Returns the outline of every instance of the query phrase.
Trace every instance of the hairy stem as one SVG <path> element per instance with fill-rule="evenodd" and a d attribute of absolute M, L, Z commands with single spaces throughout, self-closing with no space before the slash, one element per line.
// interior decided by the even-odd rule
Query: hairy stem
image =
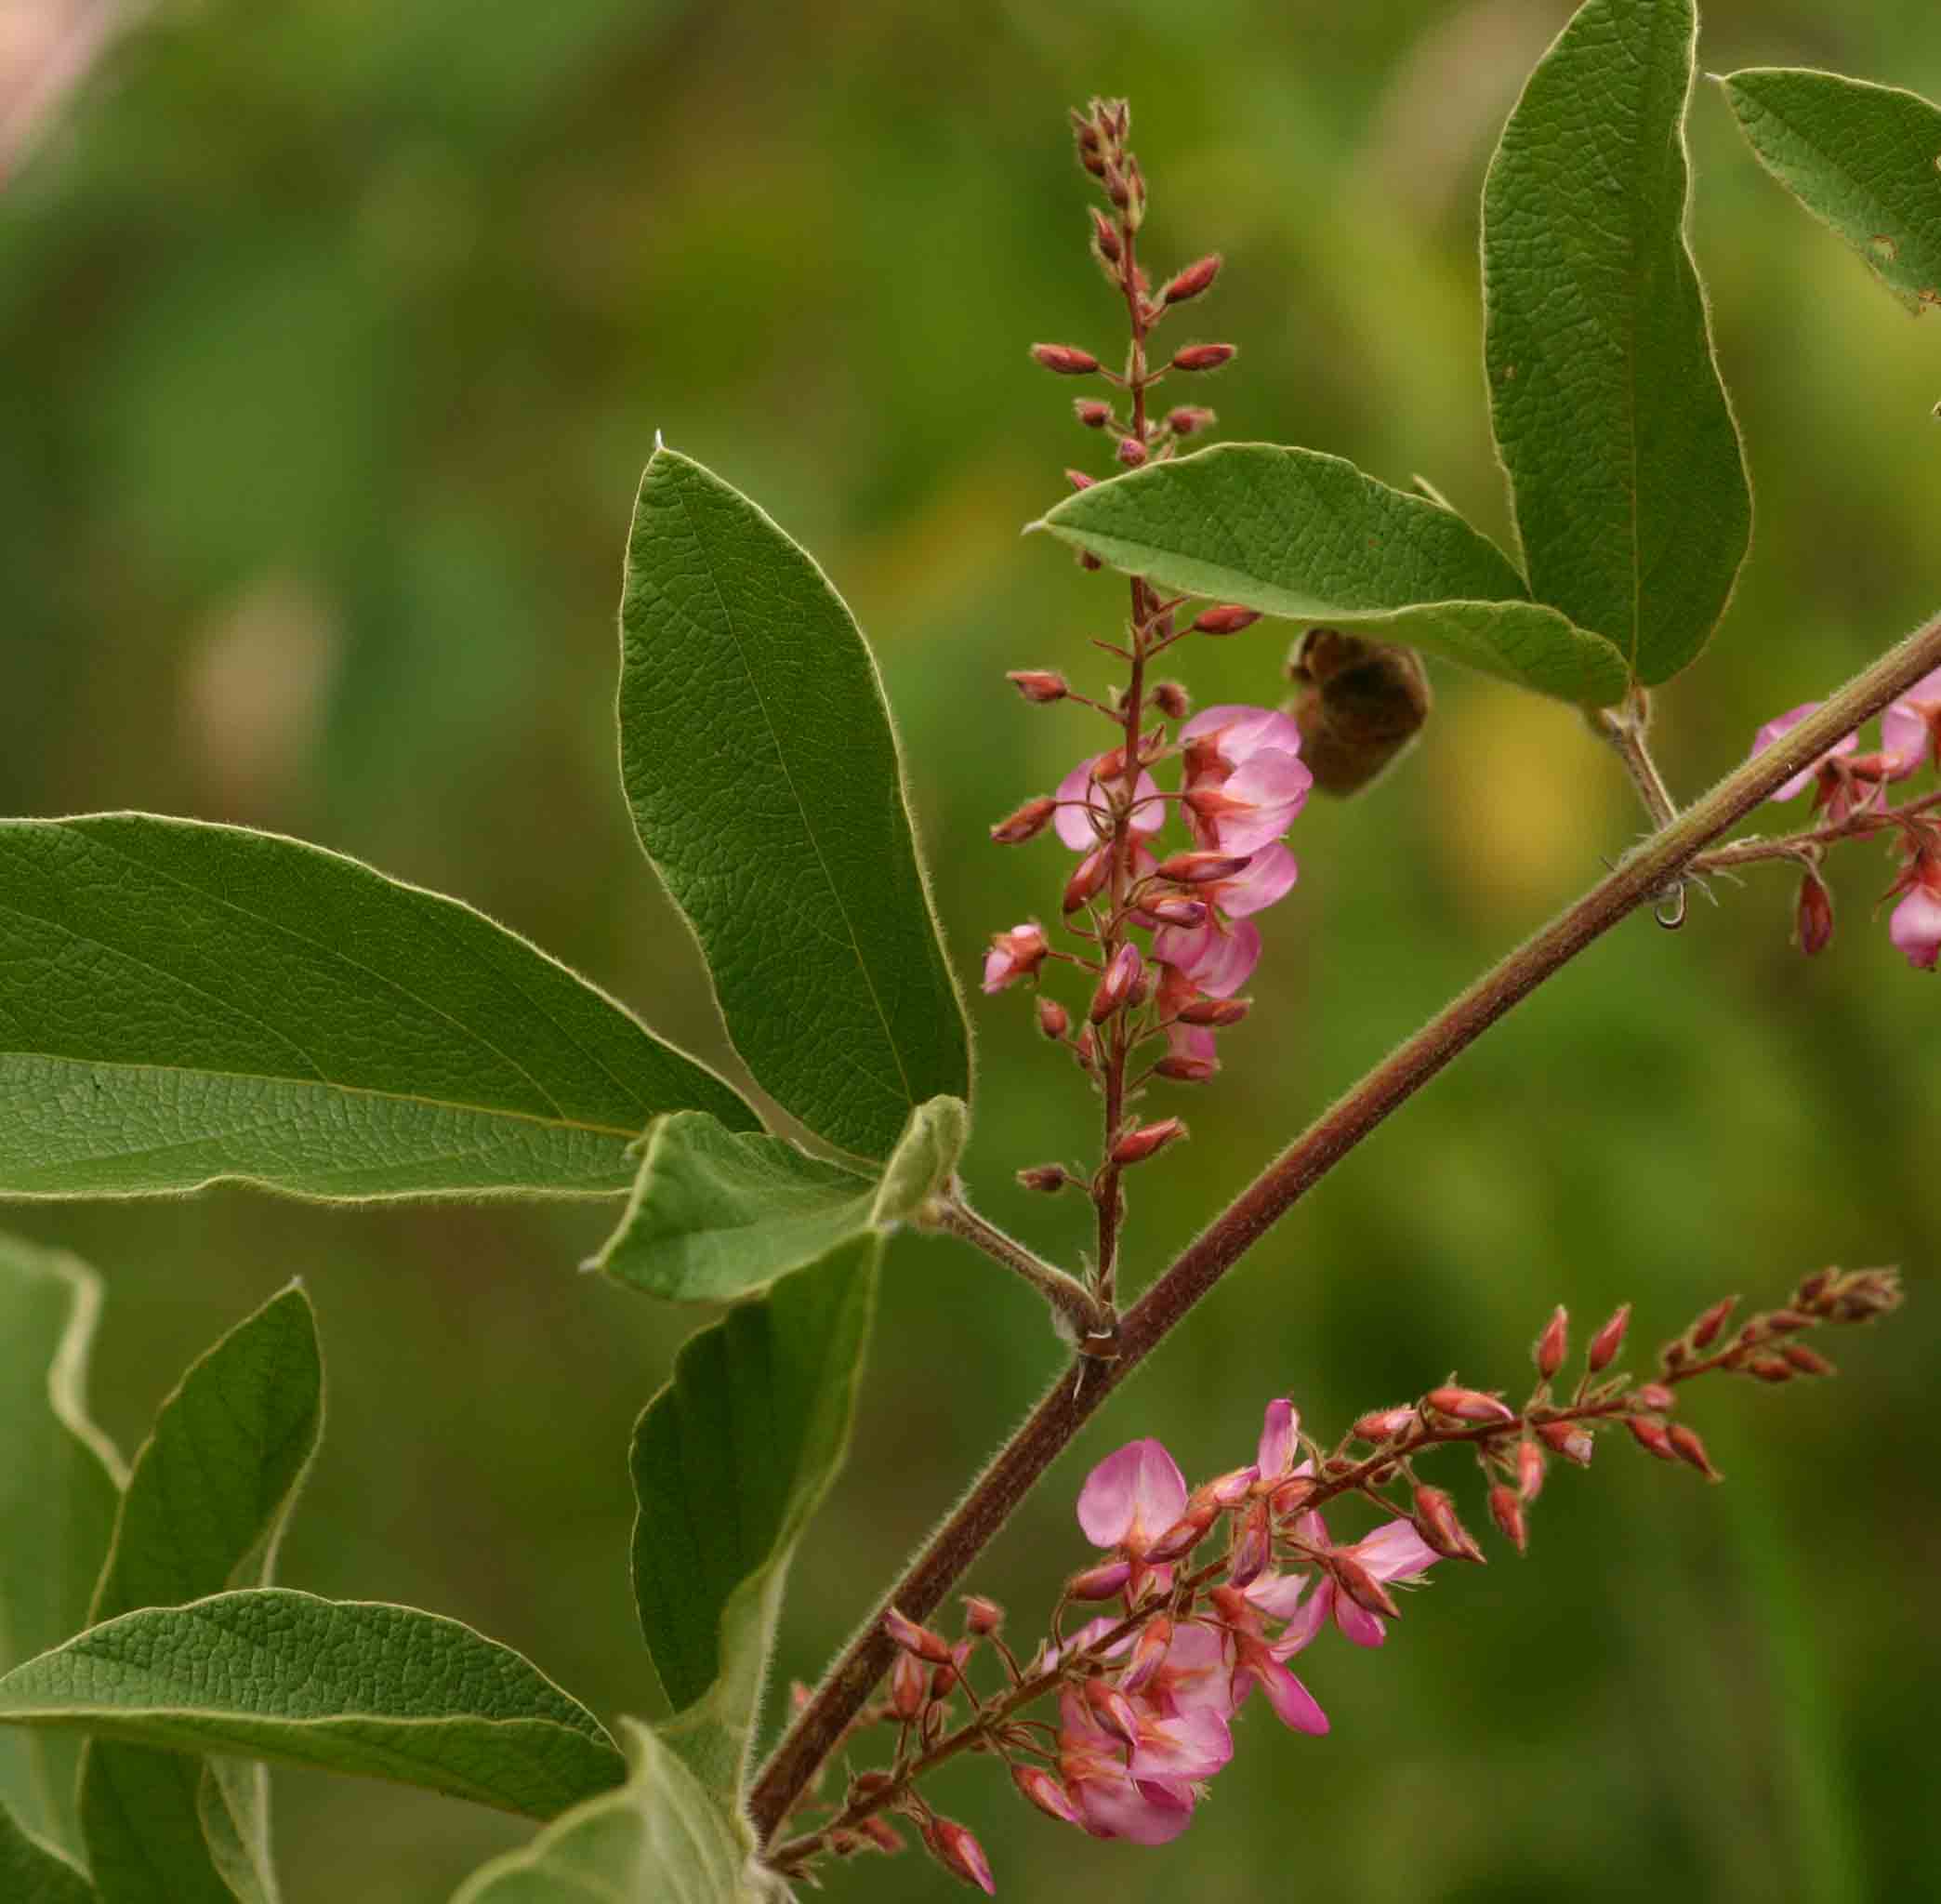
<path fill-rule="evenodd" d="M 1941 663 L 1941 617 L 1908 638 L 1855 677 L 1774 747 L 1730 774 L 1676 820 L 1636 846 L 1605 879 L 1439 1012 L 1302 1132 L 1168 1269 L 1122 1319 L 1119 1358 L 1110 1363 L 1082 1360 L 1059 1379 L 881 1601 L 768 1759 L 750 1795 L 750 1816 L 766 1843 L 889 1665 L 893 1649 L 879 1622 L 888 1606 L 919 1620 L 932 1611 L 1077 1431 L 1195 1303 L 1308 1189 L 1494 1023 L 1617 923 L 1689 870 L 1699 854 L 1788 779 Z"/>
<path fill-rule="evenodd" d="M 1083 1352 L 1096 1354 L 1112 1342 L 1117 1326 L 1111 1307 L 1077 1278 L 1050 1263 L 984 1219 L 964 1200 L 960 1188 L 955 1186 L 927 1205 L 918 1225 L 954 1235 L 1015 1273 L 1038 1290 L 1066 1325 L 1071 1342 Z"/>

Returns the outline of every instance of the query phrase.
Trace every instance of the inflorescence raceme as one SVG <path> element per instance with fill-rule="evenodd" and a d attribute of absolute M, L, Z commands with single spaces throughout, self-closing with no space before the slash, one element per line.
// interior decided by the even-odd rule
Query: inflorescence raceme
<path fill-rule="evenodd" d="M 1551 1458 L 1588 1467 L 1600 1433 L 1619 1428 L 1648 1454 L 1719 1480 L 1701 1437 L 1675 1415 L 1678 1387 L 1704 1374 L 1740 1374 L 1767 1385 L 1833 1374 L 1833 1365 L 1799 1338 L 1817 1329 L 1868 1321 L 1900 1304 L 1895 1271 L 1826 1269 L 1803 1278 L 1782 1307 L 1732 1324 L 1736 1298 L 1713 1303 L 1660 1350 L 1650 1380 L 1614 1370 L 1631 1322 L 1624 1304 L 1589 1339 L 1577 1377 L 1567 1380 L 1568 1317 L 1556 1308 L 1531 1349 L 1537 1382 L 1523 1406 L 1450 1380 L 1411 1402 L 1367 1411 L 1330 1448 L 1305 1435 L 1290 1401 L 1269 1402 L 1252 1461 L 1190 1488 L 1169 1450 L 1151 1437 L 1120 1448 L 1090 1471 L 1076 1500 L 1077 1524 L 1097 1554 L 1069 1578 L 1045 1635 L 1023 1659 L 1004 1640 L 1002 1610 L 983 1596 L 968 1596 L 961 1633 L 955 1640 L 891 1610 L 883 1623 L 898 1651 L 884 1697 L 859 1713 L 848 1743 L 880 1726 L 895 1735 L 890 1764 L 851 1775 L 840 1799 L 825 1803 L 812 1787 L 796 1816 L 810 1828 L 769 1854 L 777 1870 L 799 1875 L 825 1857 L 904 1848 L 894 1817 L 912 1824 L 931 1855 L 965 1882 L 994 1892 L 990 1865 L 974 1835 L 934 1811 L 917 1788 L 928 1772 L 967 1751 L 998 1756 L 1020 1794 L 1050 1817 L 1098 1837 L 1160 1844 L 1183 1831 L 1207 1784 L 1233 1757 L 1233 1725 L 1254 1692 L 1288 1728 L 1315 1737 L 1330 1729 L 1326 1712 L 1288 1662 L 1330 1630 L 1364 1648 L 1382 1646 L 1406 1590 L 1443 1560 L 1485 1560 L 1449 1493 L 1419 1478 L 1416 1462 L 1441 1447 L 1468 1446 L 1484 1474 L 1487 1512 L 1499 1534 L 1522 1553 Z M 1340 1540 L 1322 1512 L 1354 1496 L 1381 1517 L 1368 1533 Z M 1003 1681 L 980 1693 L 971 1673 L 981 1653 L 995 1659 Z M 1028 1707 L 1055 1698 L 1056 1722 L 1025 1716 Z M 1089 1614 L 1066 1633 L 1074 1608 Z"/>

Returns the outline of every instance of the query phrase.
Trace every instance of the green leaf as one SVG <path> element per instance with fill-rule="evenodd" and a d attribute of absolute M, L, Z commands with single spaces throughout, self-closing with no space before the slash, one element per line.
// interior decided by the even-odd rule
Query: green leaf
<path fill-rule="evenodd" d="M 229 1177 L 314 1197 L 348 1198 L 500 1192 L 583 1195 L 625 1191 L 634 1171 L 628 1147 L 657 1114 L 705 1108 L 735 1128 L 756 1128 L 755 1114 L 712 1073 L 656 1039 L 614 1001 L 514 934 L 462 904 L 390 879 L 346 857 L 278 836 L 141 814 L 110 814 L 66 820 L 0 822 L 0 1196 L 114 1196 L 189 1190 Z"/>
<path fill-rule="evenodd" d="M 1415 647 L 1544 694 L 1577 702 L 1605 703 L 1619 697 L 1628 681 L 1623 661 L 1607 641 L 1574 627 L 1557 611 L 1530 603 L 1523 579 L 1500 551 L 1445 505 L 1381 484 L 1343 459 L 1307 449 L 1228 443 L 1147 468 L 1071 495 L 1051 509 L 1039 526 L 1119 569 L 1147 576 L 1161 588 L 1214 598 L 1298 621 L 1350 628 Z"/>
<path fill-rule="evenodd" d="M 0 1723 L 73 1729 L 185 1752 L 228 1752 L 420 1786 L 544 1819 L 621 1780 L 625 1765 L 598 1720 L 522 1656 L 455 1620 L 398 1605 L 325 1600 L 278 1587 L 223 1593 L 180 1607 L 137 1610 L 99 1626 L 0 1678 Z"/>
<path fill-rule="evenodd" d="M 1739 439 L 1713 356 L 1706 304 L 1685 233 L 1689 180 L 1684 129 L 1697 26 L 1692 0 L 1588 0 L 1533 72 L 1503 133 L 1485 182 L 1483 245 L 1487 369 L 1496 430 L 1533 595 L 1615 642 L 1644 683 L 1665 681 L 1697 656 L 1723 615 L 1750 541 L 1751 507 Z"/>
<path fill-rule="evenodd" d="M 178 1606 L 232 1587 L 266 1584 L 295 1494 L 317 1446 L 322 1425 L 322 1365 L 310 1306 L 300 1287 L 291 1286 L 227 1335 L 197 1362 L 161 1408 L 151 1437 L 137 1454 L 91 1618 L 97 1623 L 139 1607 Z M 260 1766 L 217 1765 L 152 1747 L 99 1739 L 85 1755 L 80 1799 L 90 1868 L 105 1904 L 274 1903 L 275 1890 L 268 1860 L 268 1781 Z"/>
<path fill-rule="evenodd" d="M 113 1446 L 87 1416 L 85 1396 L 86 1362 L 100 1299 L 97 1276 L 75 1259 L 0 1236 L 0 1673 L 60 1643 L 86 1626 L 91 1595 L 110 1544 L 124 1469 Z M 0 1802 L 27 1831 L 78 1857 L 83 1842 L 73 1796 L 78 1740 L 0 1732 Z"/>
<path fill-rule="evenodd" d="M 1762 163 L 1813 214 L 1848 242 L 1901 303 L 1917 315 L 1941 304 L 1941 109 L 1918 94 L 1813 70 L 1768 68 L 1736 72 L 1722 82 L 1738 123 Z"/>
<path fill-rule="evenodd" d="M 788 1895 L 785 1887 L 765 1881 L 750 1867 L 754 1835 L 738 1815 L 723 1813 L 676 1755 L 642 1725 L 622 1718 L 621 1732 L 631 1764 L 630 1777 L 620 1790 L 588 1802 L 553 1822 L 529 1846 L 492 1861 L 462 1885 L 451 1904 L 750 1904 Z"/>
<path fill-rule="evenodd" d="M 816 1265 L 778 1284 L 763 1301 L 741 1306 L 682 1346 L 670 1382 L 649 1403 L 636 1428 L 629 1462 L 640 1510 L 632 1541 L 633 1581 L 642 1632 L 674 1712 L 659 1730 L 710 1790 L 733 1802 L 739 1791 L 757 1722 L 762 1679 L 794 1545 L 839 1467 L 846 1448 L 872 1308 L 880 1240 L 869 1233 L 841 1245 Z"/>
<path fill-rule="evenodd" d="M 9 1904 L 97 1904 L 98 1895 L 78 1867 L 22 1829 L 5 1805 L 0 1803 L 0 1897 Z"/>
<path fill-rule="evenodd" d="M 641 845 L 693 925 L 710 969 L 731 1039 L 762 1086 L 820 1137 L 863 1157 L 886 1157 L 914 1108 L 934 1095 L 970 1096 L 969 1035 L 917 853 L 898 755 L 874 661 L 849 611 L 814 562 L 752 503 L 693 460 L 658 447 L 642 478 L 628 545 L 621 615 L 623 660 L 618 706 L 623 781 Z"/>
<path fill-rule="evenodd" d="M 962 1150 L 969 1117 L 960 1100 L 941 1097 L 918 1107 L 879 1180 L 817 1157 L 781 1138 L 729 1130 L 705 1113 L 677 1113 L 657 1122 L 650 1135 L 632 1200 L 619 1227 L 592 1264 L 628 1286 L 668 1300 L 734 1301 L 813 1263 L 848 1238 L 910 1221 L 946 1183 Z"/>

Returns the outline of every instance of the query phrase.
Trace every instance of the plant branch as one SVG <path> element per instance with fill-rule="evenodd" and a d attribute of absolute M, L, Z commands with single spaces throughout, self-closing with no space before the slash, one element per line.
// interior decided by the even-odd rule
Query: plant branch
<path fill-rule="evenodd" d="M 1670 824 L 1637 845 L 1604 879 L 1439 1012 L 1302 1132 L 1169 1268 L 1122 1319 L 1117 1360 L 1079 1362 L 1059 1379 L 878 1606 L 768 1759 L 750 1794 L 750 1817 L 766 1843 L 890 1664 L 893 1647 L 880 1626 L 890 1606 L 920 1621 L 933 1610 L 1076 1432 L 1189 1311 L 1307 1190 L 1493 1024 L 1617 923 L 1689 870 L 1701 853 L 1790 777 L 1941 664 L 1941 617 L 1936 617 L 1862 671 L 1774 746 L 1737 768 Z"/>
<path fill-rule="evenodd" d="M 1048 1263 L 988 1222 L 964 1200 L 960 1186 L 955 1184 L 928 1204 L 918 1219 L 919 1226 L 952 1234 L 1015 1273 L 1039 1291 L 1066 1326 L 1068 1340 L 1084 1354 L 1097 1355 L 1113 1341 L 1117 1324 L 1110 1303 L 1100 1299 L 1079 1279 Z"/>

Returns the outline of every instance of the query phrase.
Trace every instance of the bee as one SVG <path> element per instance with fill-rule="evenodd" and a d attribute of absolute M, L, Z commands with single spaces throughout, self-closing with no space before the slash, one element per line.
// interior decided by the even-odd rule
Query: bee
<path fill-rule="evenodd" d="M 1294 646 L 1287 669 L 1298 691 L 1287 707 L 1302 734 L 1302 757 L 1322 791 L 1345 797 L 1368 786 L 1404 751 L 1424 725 L 1432 702 L 1431 687 L 1419 655 L 1407 647 L 1373 641 L 1329 628 L 1311 628 Z"/>

